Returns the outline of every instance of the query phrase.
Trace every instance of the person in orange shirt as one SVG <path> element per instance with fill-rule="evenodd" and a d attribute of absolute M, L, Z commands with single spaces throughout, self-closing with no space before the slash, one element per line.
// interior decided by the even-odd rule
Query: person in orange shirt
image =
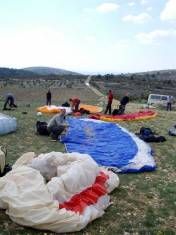
<path fill-rule="evenodd" d="M 73 111 L 74 112 L 78 112 L 79 110 L 80 99 L 76 98 L 70 98 L 69 100 L 71 107 Z"/>
<path fill-rule="evenodd" d="M 104 113 L 107 114 L 108 110 L 110 115 L 111 115 L 111 107 L 113 99 L 113 94 L 111 90 L 109 90 L 108 95 L 108 103 L 106 107 L 106 109 Z"/>

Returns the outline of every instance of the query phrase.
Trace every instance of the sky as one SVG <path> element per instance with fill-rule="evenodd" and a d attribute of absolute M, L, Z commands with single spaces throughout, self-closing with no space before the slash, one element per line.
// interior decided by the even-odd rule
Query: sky
<path fill-rule="evenodd" d="M 70 70 L 77 72 L 93 74 L 116 73 L 122 73 L 146 71 L 166 69 L 176 69 L 176 0 L 91 0 L 4 0 L 0 0 L 0 67 L 21 68 L 35 66 L 46 66 Z"/>

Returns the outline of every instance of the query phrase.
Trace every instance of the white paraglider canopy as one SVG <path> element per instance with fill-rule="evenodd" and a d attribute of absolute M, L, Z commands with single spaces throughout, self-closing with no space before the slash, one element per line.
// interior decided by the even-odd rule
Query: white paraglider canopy
<path fill-rule="evenodd" d="M 117 175 L 110 171 L 98 166 L 96 162 L 87 154 L 52 152 L 47 154 L 41 154 L 37 157 L 35 153 L 28 153 L 19 158 L 13 167 L 12 171 L 0 179 L 0 207 L 6 210 L 11 219 L 17 223 L 25 226 L 29 226 L 38 229 L 42 229 L 60 233 L 63 232 L 67 232 L 78 231 L 85 227 L 88 223 L 104 214 L 104 210 L 110 205 L 110 198 L 108 194 L 119 185 L 119 179 Z"/>

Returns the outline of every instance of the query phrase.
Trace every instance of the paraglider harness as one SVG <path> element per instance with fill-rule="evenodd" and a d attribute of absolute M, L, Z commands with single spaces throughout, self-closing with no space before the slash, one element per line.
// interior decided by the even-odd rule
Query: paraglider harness
<path fill-rule="evenodd" d="M 124 114 L 125 110 L 125 105 L 120 104 L 119 107 L 119 109 L 114 109 L 113 113 L 111 114 L 114 115 L 120 115 Z"/>
<path fill-rule="evenodd" d="M 155 132 L 150 129 L 150 128 L 143 127 L 140 129 L 140 133 L 138 135 L 138 133 L 136 134 L 140 137 L 139 138 L 146 142 L 162 142 L 166 141 L 166 138 L 163 136 L 155 136 Z"/>
<path fill-rule="evenodd" d="M 121 100 L 120 102 L 119 109 L 115 109 L 112 114 L 113 115 L 121 115 L 125 113 L 125 110 L 126 106 L 129 101 L 129 97 L 128 96 L 124 96 Z"/>
<path fill-rule="evenodd" d="M 66 100 L 66 102 L 62 104 L 62 107 L 70 107 L 70 105 Z"/>
<path fill-rule="evenodd" d="M 12 167 L 8 164 L 6 164 L 6 158 L 5 160 L 7 153 L 7 151 L 4 147 L 0 146 L 0 149 L 3 154 L 0 155 L 0 177 L 1 177 L 5 176 L 8 172 L 12 170 Z"/>
<path fill-rule="evenodd" d="M 171 128 L 170 128 L 168 132 L 170 136 L 176 136 L 176 125 L 175 125 Z"/>
<path fill-rule="evenodd" d="M 49 136 L 50 134 L 47 128 L 47 122 L 45 122 L 37 121 L 36 124 L 37 133 L 40 135 L 42 135 Z"/>

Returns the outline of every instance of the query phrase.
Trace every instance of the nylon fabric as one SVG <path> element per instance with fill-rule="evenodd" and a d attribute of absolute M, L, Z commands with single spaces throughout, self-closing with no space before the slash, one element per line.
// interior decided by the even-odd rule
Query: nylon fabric
<path fill-rule="evenodd" d="M 67 135 L 61 137 L 61 141 L 66 144 L 65 145 L 68 152 L 78 152 L 83 154 L 87 154 L 91 155 L 96 162 L 100 165 L 108 167 L 115 167 L 120 172 L 129 172 L 150 171 L 155 169 L 156 167 L 154 160 L 151 154 L 151 148 L 137 137 L 123 128 L 116 124 L 112 123 L 108 123 L 96 120 L 84 119 L 68 118 L 69 127 Z"/>
<path fill-rule="evenodd" d="M 47 105 L 40 107 L 37 108 L 37 112 L 46 113 L 60 113 L 62 109 L 65 109 L 66 110 L 66 114 L 71 114 L 72 112 L 71 108 L 69 107 L 55 106 L 56 105 L 46 106 Z"/>
<path fill-rule="evenodd" d="M 81 104 L 80 103 L 79 108 L 82 108 L 89 111 L 91 113 L 98 113 L 102 111 L 102 108 L 98 106 L 93 105 Z"/>
<path fill-rule="evenodd" d="M 7 133 L 15 132 L 17 128 L 17 123 L 16 118 L 12 117 L 9 116 L 4 114 L 0 113 L 0 135 L 9 134 Z"/>
<path fill-rule="evenodd" d="M 138 112 L 129 114 L 115 115 L 109 115 L 99 114 L 89 115 L 89 118 L 105 121 L 109 122 L 113 122 L 130 121 L 145 120 L 156 117 L 157 116 L 157 112 L 151 111 L 142 111 Z"/>
<path fill-rule="evenodd" d="M 107 192 L 105 184 L 106 180 L 107 182 L 108 176 L 104 174 L 106 173 L 100 172 L 100 173 L 96 178 L 95 183 L 90 187 L 86 189 L 80 193 L 73 196 L 70 200 L 63 203 L 59 205 L 59 207 L 60 209 L 65 208 L 66 210 L 70 210 L 82 214 L 86 207 L 92 205 L 96 204 L 98 200 L 101 196 L 103 196 L 108 193 Z"/>
<path fill-rule="evenodd" d="M 15 164 L 12 170 L 3 177 L 0 178 L 0 208 L 3 208 L 13 221 L 21 225 L 31 227 L 42 230 L 49 230 L 58 233 L 64 233 L 78 231 L 82 229 L 93 220 L 103 215 L 105 211 L 104 211 L 110 204 L 110 198 L 108 194 L 119 185 L 119 179 L 117 175 L 112 172 L 98 166 L 94 160 L 88 155 L 81 156 L 79 153 L 67 153 L 53 152 L 36 156 L 36 154 L 31 152 L 23 155 Z M 74 198 L 82 192 L 89 191 L 88 197 L 85 197 L 85 201 L 89 200 L 86 206 L 85 206 L 77 200 L 74 205 L 75 210 L 70 210 L 70 208 L 59 208 L 59 205 Z M 91 189 L 93 187 L 98 197 L 95 198 L 95 196 Z M 53 178 L 60 180 L 52 182 L 52 188 L 50 184 Z M 99 183 L 98 187 L 93 184 Z"/>

